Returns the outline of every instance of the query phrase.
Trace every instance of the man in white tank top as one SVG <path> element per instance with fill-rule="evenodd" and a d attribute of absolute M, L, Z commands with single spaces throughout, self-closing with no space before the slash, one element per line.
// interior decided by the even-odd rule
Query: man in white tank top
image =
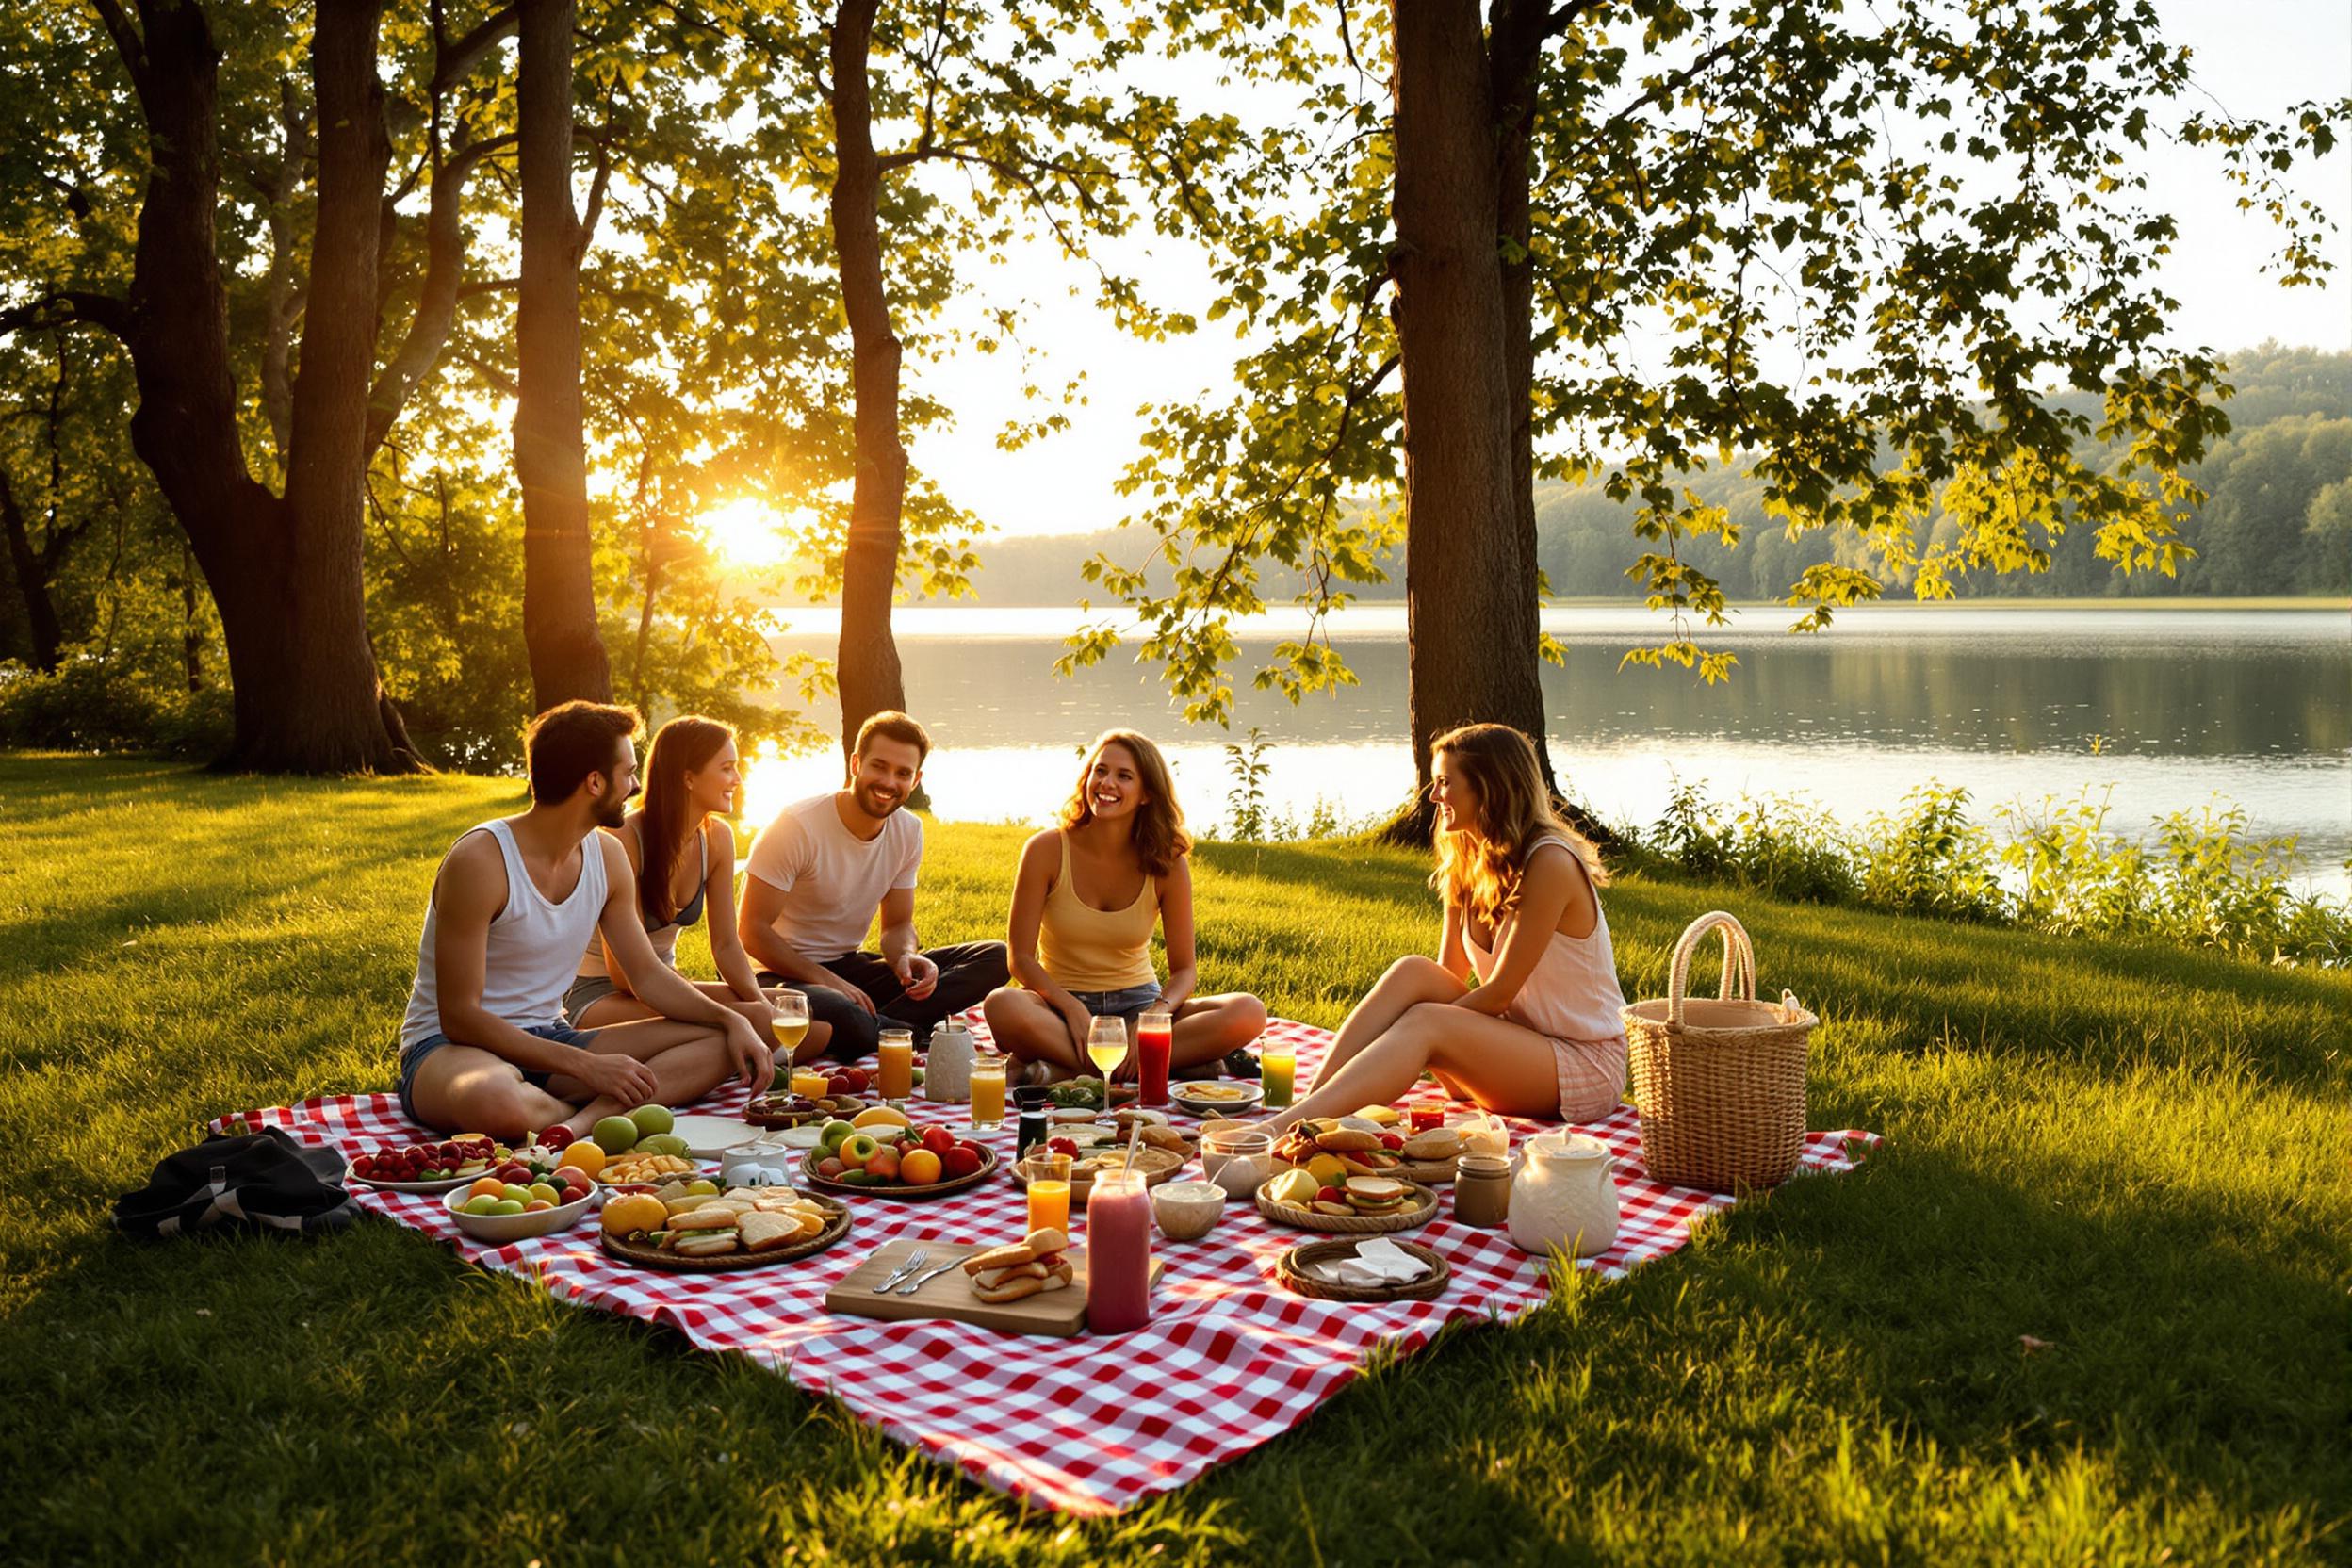
<path fill-rule="evenodd" d="M 400 1099 L 409 1117 L 435 1129 L 479 1131 L 514 1141 L 560 1122 L 583 1135 L 598 1119 L 645 1103 L 690 1103 L 733 1075 L 762 1090 L 773 1076 L 774 1061 L 744 1016 L 709 998 L 656 956 L 637 912 L 633 876 L 620 841 L 596 829 L 618 825 L 636 785 L 635 712 L 629 709 L 572 701 L 539 715 L 526 738 L 531 808 L 518 816 L 492 820 L 463 835 L 443 860 L 427 911 L 401 1041 Z M 588 1031 L 571 1029 L 560 1004 L 581 952 L 600 931 L 636 994 L 665 1016 Z"/>

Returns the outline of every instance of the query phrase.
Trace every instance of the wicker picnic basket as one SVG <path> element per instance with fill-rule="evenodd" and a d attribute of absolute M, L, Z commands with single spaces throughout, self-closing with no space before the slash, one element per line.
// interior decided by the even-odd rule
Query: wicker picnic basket
<path fill-rule="evenodd" d="M 1718 1192 L 1773 1186 L 1794 1172 L 1806 1129 L 1805 1082 L 1809 1036 L 1819 1020 L 1786 992 L 1780 1004 L 1756 1001 L 1755 958 L 1749 937 L 1733 915 L 1714 910 L 1690 923 L 1674 950 L 1667 998 L 1642 1001 L 1624 1008 L 1634 1102 L 1640 1115 L 1642 1156 L 1652 1181 Z M 1710 931 L 1721 930 L 1724 946 L 1723 973 L 1718 1000 L 1685 999 L 1693 950 Z"/>

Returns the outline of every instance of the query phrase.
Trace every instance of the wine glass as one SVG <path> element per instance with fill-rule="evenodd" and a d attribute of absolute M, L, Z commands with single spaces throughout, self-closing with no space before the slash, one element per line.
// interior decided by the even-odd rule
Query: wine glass
<path fill-rule="evenodd" d="M 1127 1030 L 1123 1021 L 1115 1017 L 1095 1017 L 1090 1025 L 1086 1052 L 1103 1080 L 1103 1111 L 1110 1110 L 1110 1084 L 1112 1071 L 1126 1058 L 1129 1049 Z"/>
<path fill-rule="evenodd" d="M 810 1022 L 807 997 L 800 991 L 780 988 L 769 994 L 773 1014 L 771 1024 L 776 1046 L 776 1056 L 780 1065 L 790 1068 L 797 1049 L 807 1036 Z"/>

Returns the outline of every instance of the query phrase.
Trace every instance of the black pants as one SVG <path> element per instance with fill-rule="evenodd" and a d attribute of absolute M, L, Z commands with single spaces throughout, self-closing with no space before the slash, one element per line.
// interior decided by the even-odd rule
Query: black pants
<path fill-rule="evenodd" d="M 990 940 L 926 950 L 921 955 L 938 967 L 938 980 L 930 994 L 920 1000 L 907 999 L 903 986 L 879 954 L 860 951 L 825 961 L 825 968 L 865 991 L 878 1011 L 870 1015 L 853 1000 L 827 987 L 799 984 L 763 971 L 757 977 L 760 984 L 801 990 L 808 997 L 810 1019 L 830 1024 L 832 1035 L 825 1054 L 852 1062 L 877 1050 L 879 1030 L 890 1023 L 907 1026 L 922 1045 L 938 1023 L 972 1006 L 1008 980 L 1008 958 L 1005 944 Z"/>

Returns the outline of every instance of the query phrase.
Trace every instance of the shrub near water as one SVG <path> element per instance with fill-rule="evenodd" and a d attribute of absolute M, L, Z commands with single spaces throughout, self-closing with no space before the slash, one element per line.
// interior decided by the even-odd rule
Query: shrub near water
<path fill-rule="evenodd" d="M 1856 831 L 1802 801 L 1771 795 L 1724 813 L 1698 785 L 1677 781 L 1645 847 L 1691 874 L 1812 902 L 1858 904 L 1956 920 L 2011 923 L 2063 935 L 2150 937 L 2265 959 L 2339 967 L 2352 963 L 2352 911 L 2340 902 L 2295 892 L 2291 883 L 2300 865 L 2294 838 L 2253 839 L 2244 809 L 2224 801 L 2156 819 L 2152 843 L 2143 844 L 2110 828 L 2107 792 L 1995 809 L 2011 833 L 2005 842 L 1968 815 L 1968 792 L 1930 782 L 1905 795 L 1899 811 L 1874 814 Z"/>

